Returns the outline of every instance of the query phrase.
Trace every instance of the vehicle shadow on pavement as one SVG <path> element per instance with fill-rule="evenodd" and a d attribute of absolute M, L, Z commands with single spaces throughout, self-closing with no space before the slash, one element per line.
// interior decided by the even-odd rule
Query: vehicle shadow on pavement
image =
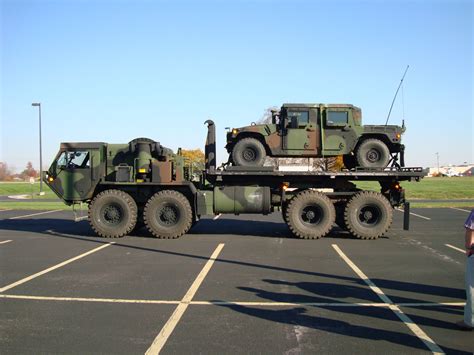
<path fill-rule="evenodd" d="M 197 235 L 201 234 L 212 235 L 227 235 L 231 234 L 236 235 L 275 238 L 288 238 L 295 239 L 284 222 L 240 220 L 222 218 L 217 220 L 207 219 L 203 219 L 198 222 L 188 231 L 187 235 Z M 59 233 L 69 234 L 78 236 L 97 237 L 94 233 L 87 221 L 75 222 L 71 220 L 63 219 L 41 218 L 43 219 L 32 219 L 0 220 L 0 229 L 38 233 L 43 233 L 52 229 Z M 332 230 L 325 238 L 333 238 L 356 239 L 352 235 L 336 226 L 334 226 Z M 130 233 L 129 237 L 149 238 L 156 239 L 144 227 L 136 229 Z"/>
<path fill-rule="evenodd" d="M 398 323 L 400 327 L 405 327 L 391 310 L 385 307 L 356 306 L 304 305 L 281 309 L 268 309 L 268 307 L 252 307 L 224 302 L 220 300 L 211 300 L 217 305 L 250 316 L 274 322 L 298 326 L 351 337 L 380 341 L 385 341 L 415 349 L 427 350 L 426 346 L 416 336 L 391 330 L 376 328 L 377 320 Z M 379 299 L 374 302 L 374 298 L 378 298 L 361 280 L 353 278 L 354 285 L 346 285 L 322 282 L 291 282 L 267 279 L 261 280 L 271 285 L 282 285 L 287 290 L 295 289 L 306 294 L 270 291 L 249 287 L 238 287 L 238 289 L 252 293 L 260 298 L 269 302 L 298 303 L 337 303 L 346 304 L 354 303 L 354 299 L 361 299 L 368 303 L 382 303 Z M 422 294 L 456 295 L 460 296 L 463 290 L 436 286 L 423 285 L 379 279 L 374 281 L 376 285 L 383 284 L 387 287 L 411 292 L 419 287 Z M 440 319 L 436 319 L 412 314 L 405 312 L 416 324 L 425 327 L 435 327 L 454 332 L 452 336 L 461 335 L 453 322 Z M 462 317 L 462 307 L 430 307 L 428 311 L 437 311 L 443 313 L 453 313 Z M 324 309 L 331 312 L 336 312 L 337 319 L 312 315 L 310 309 Z M 373 326 L 358 325 L 354 324 L 354 318 L 350 316 L 360 316 L 373 319 L 365 323 Z M 470 354 L 472 352 L 440 346 L 447 353 Z M 398 302 L 414 303 L 427 302 L 414 299 L 398 297 Z M 392 300 L 396 298 L 387 294 Z"/>
<path fill-rule="evenodd" d="M 299 239 L 294 237 L 287 226 L 284 222 L 261 221 L 247 220 L 238 220 L 230 218 L 221 218 L 217 220 L 205 219 L 198 222 L 187 234 L 227 235 L 231 234 L 235 235 L 264 237 L 273 238 L 278 238 Z M 357 239 L 349 233 L 336 226 L 334 226 L 330 233 L 323 238 L 334 238 Z"/>
<path fill-rule="evenodd" d="M 255 294 L 257 297 L 273 302 L 302 303 L 339 303 L 344 304 L 357 302 L 368 303 L 380 303 L 382 302 L 371 289 L 366 286 L 361 280 L 354 279 L 351 285 L 328 282 L 291 282 L 279 280 L 265 279 L 262 281 L 272 285 L 284 286 L 286 290 L 294 289 L 298 291 L 304 291 L 304 294 L 296 293 L 270 291 L 248 287 L 238 287 L 238 289 Z M 396 304 L 403 303 L 430 303 L 430 301 L 420 299 L 422 295 L 445 295 L 450 292 L 460 294 L 464 291 L 445 287 L 439 287 L 435 290 L 431 289 L 429 285 L 422 285 L 427 289 L 420 289 L 416 298 L 402 297 L 398 297 L 398 301 L 394 301 L 394 297 L 390 295 L 390 291 L 386 291 L 386 295 Z M 453 323 L 440 320 L 416 316 L 417 324 L 447 329 L 456 329 Z M 396 282 L 391 286 L 391 280 L 381 280 L 373 279 L 372 281 L 378 286 L 379 282 L 387 285 L 389 290 L 413 292 L 414 287 L 414 283 L 405 283 L 401 284 Z M 462 307 L 452 307 L 442 306 L 431 309 L 443 313 L 450 313 L 462 316 L 463 312 Z M 349 307 L 337 307 L 337 311 L 345 313 L 353 313 L 355 308 Z M 463 293 L 460 298 L 464 297 Z"/>
<path fill-rule="evenodd" d="M 303 307 L 296 307 L 289 309 L 277 309 L 259 308 L 233 304 L 217 304 L 221 307 L 229 309 L 253 317 L 269 321 L 290 325 L 294 327 L 298 326 L 359 339 L 367 339 L 373 341 L 389 342 L 395 344 L 405 347 L 399 351 L 403 352 L 417 350 L 428 350 L 421 340 L 413 335 L 396 331 L 383 329 L 379 329 L 374 326 L 357 325 L 340 319 L 343 318 L 339 312 L 350 312 L 354 315 L 366 317 L 374 317 L 386 320 L 391 320 L 399 322 L 399 326 L 403 328 L 403 325 L 393 313 L 388 308 L 372 307 L 318 307 L 337 312 L 336 319 L 320 316 L 316 316 L 310 315 L 307 308 Z M 462 354 L 472 354 L 470 352 L 446 347 L 440 346 L 447 354 L 451 353 Z M 212 302 L 221 302 L 217 300 Z M 380 348 L 383 349 L 383 343 Z"/>

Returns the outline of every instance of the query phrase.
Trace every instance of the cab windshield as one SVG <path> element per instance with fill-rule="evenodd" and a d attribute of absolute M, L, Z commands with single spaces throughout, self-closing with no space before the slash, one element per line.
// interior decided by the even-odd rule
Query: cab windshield
<path fill-rule="evenodd" d="M 81 168 L 89 168 L 89 156 L 90 156 L 88 151 L 65 151 L 60 154 L 57 160 L 57 167 L 60 168 L 72 169 Z"/>

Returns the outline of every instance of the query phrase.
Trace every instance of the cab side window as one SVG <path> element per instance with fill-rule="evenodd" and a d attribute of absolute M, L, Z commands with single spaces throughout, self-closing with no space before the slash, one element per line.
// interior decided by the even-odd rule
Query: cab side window
<path fill-rule="evenodd" d="M 305 126 L 309 124 L 309 112 L 307 111 L 288 111 L 287 115 L 288 117 L 288 121 L 291 128 L 297 128 L 303 126 Z"/>
<path fill-rule="evenodd" d="M 345 126 L 348 122 L 348 112 L 346 111 L 327 111 L 327 125 L 330 126 Z"/>

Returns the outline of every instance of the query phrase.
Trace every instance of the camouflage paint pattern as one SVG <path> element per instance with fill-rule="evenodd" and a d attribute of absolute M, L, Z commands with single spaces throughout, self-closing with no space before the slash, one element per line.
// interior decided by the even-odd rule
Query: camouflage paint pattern
<path fill-rule="evenodd" d="M 375 137 L 386 142 L 391 152 L 400 152 L 401 140 L 400 136 L 404 133 L 404 127 L 396 126 L 362 126 L 361 108 L 348 104 L 284 104 L 280 111 L 280 122 L 247 126 L 234 129 L 227 133 L 227 141 L 226 148 L 230 155 L 235 143 L 246 137 L 253 137 L 259 139 L 264 145 L 269 156 L 278 157 L 304 156 L 311 157 L 320 157 L 350 154 L 355 148 L 361 138 Z M 327 119 L 328 112 L 340 112 L 347 113 L 347 122 L 338 124 L 330 124 Z M 294 125 L 288 115 L 296 115 L 303 112 L 308 112 L 308 122 L 295 121 Z"/>
<path fill-rule="evenodd" d="M 233 213 L 237 214 L 242 213 L 266 213 L 270 212 L 271 206 L 271 195 L 269 187 L 247 186 L 218 186 L 214 188 L 213 200 L 214 198 L 214 213 Z"/>
<path fill-rule="evenodd" d="M 132 144 L 135 140 L 127 144 L 85 143 L 62 143 L 59 151 L 50 167 L 43 177 L 44 182 L 62 199 L 68 204 L 87 201 L 92 199 L 99 184 L 112 182 L 131 185 L 145 182 L 158 184 L 173 183 L 185 183 L 183 170 L 185 169 L 183 157 L 173 154 L 172 150 L 161 146 L 157 143 L 150 140 L 145 142 L 155 146 L 152 151 L 148 149 L 133 149 Z M 75 157 L 81 158 L 81 166 L 73 164 Z M 125 178 L 121 180 L 118 175 L 119 169 Z"/>

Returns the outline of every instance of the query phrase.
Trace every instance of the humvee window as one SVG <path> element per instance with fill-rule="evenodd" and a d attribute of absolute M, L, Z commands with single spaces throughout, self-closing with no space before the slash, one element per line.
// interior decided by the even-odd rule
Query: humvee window
<path fill-rule="evenodd" d="M 346 111 L 327 111 L 327 125 L 332 126 L 345 126 L 348 122 L 348 112 Z"/>
<path fill-rule="evenodd" d="M 287 115 L 289 120 L 290 126 L 293 118 L 294 117 L 298 119 L 298 126 L 306 126 L 309 122 L 309 112 L 307 111 L 298 112 L 292 111 L 288 111 L 288 113 Z"/>

